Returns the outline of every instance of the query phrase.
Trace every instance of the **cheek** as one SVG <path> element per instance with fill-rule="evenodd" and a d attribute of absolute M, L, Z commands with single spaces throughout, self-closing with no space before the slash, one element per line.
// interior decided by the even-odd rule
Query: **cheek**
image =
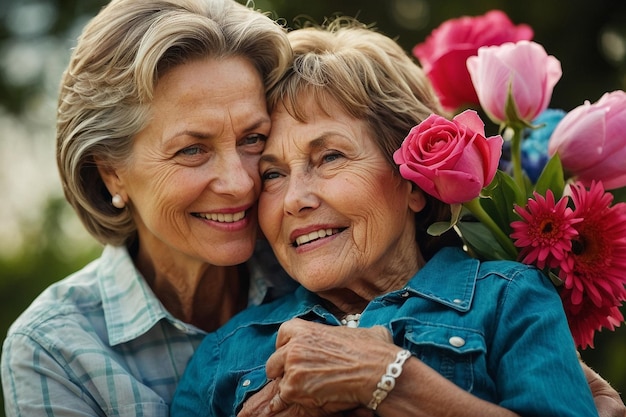
<path fill-rule="evenodd" d="M 139 209 L 155 213 L 161 212 L 164 216 L 166 212 L 184 210 L 200 197 L 206 188 L 206 174 L 199 169 L 167 169 L 161 169 L 134 173 L 132 186 L 129 190 L 130 198 Z"/>
<path fill-rule="evenodd" d="M 389 178 L 384 176 L 378 176 L 367 173 L 360 174 L 354 171 L 350 178 L 346 178 L 340 183 L 335 183 L 333 187 L 327 187 L 323 193 L 328 197 L 326 201 L 338 212 L 350 219 L 354 227 L 352 231 L 355 242 L 360 246 L 376 241 L 380 231 L 385 229 L 390 216 L 390 208 L 394 206 L 395 201 L 390 200 L 394 194 L 390 192 L 389 188 L 394 186 L 388 183 Z M 334 200 L 331 196 L 335 196 Z"/>
<path fill-rule="evenodd" d="M 280 227 L 282 208 L 282 197 L 277 193 L 262 191 L 259 198 L 258 213 L 259 225 L 263 233 L 271 244 L 275 241 Z"/>
<path fill-rule="evenodd" d="M 401 230 L 406 221 L 407 215 L 410 211 L 407 187 L 403 184 L 399 184 L 395 179 L 392 180 L 387 177 L 380 181 L 375 181 L 369 184 L 368 192 L 364 193 L 360 204 L 365 214 L 364 219 L 368 225 L 368 233 L 372 236 L 377 236 L 383 231 L 390 231 L 396 224 Z"/>
<path fill-rule="evenodd" d="M 398 207 L 402 204 L 401 202 L 406 200 L 407 194 L 404 189 L 400 184 L 401 180 L 392 176 L 386 166 L 379 169 L 361 173 L 355 172 L 352 177 L 345 179 L 345 185 L 339 185 L 338 194 L 342 196 L 347 207 L 353 207 L 365 212 L 368 212 L 374 215 L 381 215 L 387 212 L 391 208 L 400 212 L 406 207 Z"/>
<path fill-rule="evenodd" d="M 261 179 L 259 171 L 259 166 L 260 155 L 242 155 L 242 166 L 246 171 L 249 177 L 253 179 L 255 186 L 254 188 L 257 195 L 257 197 L 260 193 L 262 184 L 261 183 Z"/>

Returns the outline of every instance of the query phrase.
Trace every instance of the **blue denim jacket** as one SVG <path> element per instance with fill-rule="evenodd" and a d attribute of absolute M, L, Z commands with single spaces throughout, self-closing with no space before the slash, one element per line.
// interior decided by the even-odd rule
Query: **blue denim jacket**
<path fill-rule="evenodd" d="M 550 281 L 536 269 L 519 263 L 506 261 L 479 262 L 458 249 L 446 248 L 429 261 L 404 288 L 373 299 L 362 314 L 360 327 L 384 325 L 391 331 L 396 344 L 411 351 L 413 355 L 465 390 L 476 396 L 514 411 L 523 416 L 597 416 L 592 396 L 576 356 L 575 348 L 557 292 Z M 277 329 L 282 322 L 296 316 L 332 325 L 339 325 L 338 320 L 323 307 L 321 299 L 300 287 L 296 292 L 272 303 L 245 310 L 216 332 L 208 335 L 194 355 L 178 387 L 171 409 L 171 416 L 233 416 L 239 411 L 243 402 L 267 382 L 264 364 L 274 350 Z"/>

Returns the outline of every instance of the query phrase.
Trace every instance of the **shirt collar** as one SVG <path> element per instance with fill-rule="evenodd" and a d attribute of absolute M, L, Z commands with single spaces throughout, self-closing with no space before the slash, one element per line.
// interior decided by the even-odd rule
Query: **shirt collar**
<path fill-rule="evenodd" d="M 110 346 L 130 341 L 142 335 L 152 328 L 159 320 L 166 319 L 179 329 L 197 332 L 203 331 L 176 318 L 167 311 L 135 266 L 130 255 L 124 246 L 105 246 L 101 259 L 102 266 L 99 272 L 99 281 L 105 318 Z M 266 299 L 269 291 L 274 298 L 296 289 L 297 284 L 282 269 L 265 241 L 259 241 L 253 257 L 248 263 L 250 274 L 249 306 L 259 304 Z"/>
<path fill-rule="evenodd" d="M 469 256 L 459 248 L 443 248 L 428 263 L 413 276 L 404 288 L 381 296 L 384 299 L 402 299 L 407 292 L 411 295 L 425 298 L 459 311 L 468 311 L 471 306 L 479 270 L 479 262 Z M 265 323 L 281 323 L 294 317 L 304 318 L 313 314 L 330 322 L 336 319 L 324 308 L 322 299 L 315 294 L 308 291 L 302 286 L 295 291 L 294 296 L 280 299 L 281 308 L 276 308 L 271 304 L 261 307 L 265 309 L 262 313 L 255 314 L 255 318 L 246 317 L 247 320 Z"/>
<path fill-rule="evenodd" d="M 126 248 L 121 246 L 106 246 L 101 257 L 102 267 L 99 272 L 99 281 L 102 298 L 102 303 L 109 340 L 111 346 L 130 341 L 144 334 L 163 318 L 176 321 L 165 309 L 135 266 Z"/>
<path fill-rule="evenodd" d="M 421 268 L 406 286 L 406 290 L 459 311 L 469 311 L 471 304 L 479 271 L 479 261 L 470 257 L 459 248 L 448 247 L 441 250 Z"/>
<path fill-rule="evenodd" d="M 109 339 L 111 346 L 132 340 L 144 334 L 163 318 L 175 323 L 180 321 L 176 319 L 164 308 L 140 273 L 135 267 L 129 254 L 125 247 L 106 246 L 102 255 L 102 266 L 99 278 L 103 307 Z M 422 268 L 417 273 L 400 292 L 406 291 L 429 299 L 460 311 L 466 311 L 470 308 L 478 275 L 479 262 L 456 248 L 445 248 L 440 251 Z M 290 301 L 294 306 L 276 311 L 277 317 L 266 316 L 264 321 L 272 321 L 281 322 L 294 315 L 300 317 L 308 315 L 312 312 L 319 316 L 326 317 L 329 313 L 321 307 L 319 297 L 300 287 Z M 449 269 L 454 263 L 454 271 Z M 282 317 L 285 313 L 290 317 Z"/>
<path fill-rule="evenodd" d="M 447 247 L 442 249 L 421 268 L 409 281 L 405 287 L 381 296 L 382 299 L 391 299 L 404 298 L 406 293 L 425 298 L 459 311 L 468 311 L 471 306 L 479 273 L 480 262 L 473 258 L 459 248 Z M 299 316 L 306 315 L 312 311 L 321 316 L 325 316 L 325 310 L 320 305 L 320 297 L 305 290 L 301 286 L 296 293 L 296 297 L 300 300 L 299 309 Z"/>

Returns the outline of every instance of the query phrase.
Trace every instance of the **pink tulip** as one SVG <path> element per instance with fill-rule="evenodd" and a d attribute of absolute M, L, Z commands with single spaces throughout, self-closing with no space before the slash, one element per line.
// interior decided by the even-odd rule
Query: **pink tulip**
<path fill-rule="evenodd" d="M 551 156 L 558 152 L 564 168 L 586 186 L 590 186 L 592 180 L 601 181 L 607 190 L 618 188 L 626 186 L 626 95 L 624 91 L 620 90 L 605 94 L 594 104 L 587 102 L 569 112 L 556 127 L 550 139 L 548 151 Z"/>
<path fill-rule="evenodd" d="M 431 32 L 424 42 L 414 46 L 413 55 L 418 58 L 425 72 L 432 84 L 440 99 L 442 106 L 448 110 L 454 110 L 466 104 L 480 104 L 466 66 L 466 61 L 468 57 L 476 55 L 479 47 L 484 46 L 499 45 L 506 42 L 516 42 L 520 40 L 530 40 L 533 36 L 533 30 L 528 26 L 523 24 L 515 26 L 506 14 L 499 10 L 493 10 L 481 16 L 472 17 L 466 16 L 459 18 L 447 20 Z"/>
<path fill-rule="evenodd" d="M 400 148 L 394 154 L 394 161 L 399 165 L 400 173 L 404 178 L 413 182 L 425 192 L 448 204 L 458 204 L 467 202 L 479 196 L 481 190 L 493 180 L 501 154 L 503 139 L 499 136 L 485 137 L 484 124 L 475 111 L 467 110 L 450 120 L 435 114 L 430 116 L 411 130 Z"/>
<path fill-rule="evenodd" d="M 518 121 L 529 123 L 548 107 L 554 87 L 562 75 L 560 62 L 554 56 L 549 56 L 541 45 L 530 41 L 520 41 L 516 43 L 506 43 L 499 46 L 483 47 L 478 50 L 478 55 L 467 60 L 467 66 L 473 83 L 478 95 L 481 106 L 493 121 L 500 124 L 505 122 Z M 506 105 L 509 91 L 514 102 L 517 115 L 515 120 L 510 120 L 506 112 Z"/>

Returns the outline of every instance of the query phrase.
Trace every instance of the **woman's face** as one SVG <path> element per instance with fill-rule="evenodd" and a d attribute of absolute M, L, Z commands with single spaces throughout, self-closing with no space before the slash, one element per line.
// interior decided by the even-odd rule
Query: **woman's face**
<path fill-rule="evenodd" d="M 219 265 L 232 265 L 243 262 L 251 256 L 255 244 L 257 228 L 257 201 L 260 191 L 258 161 L 270 129 L 270 118 L 267 111 L 263 85 L 259 74 L 246 59 L 232 57 L 224 59 L 197 60 L 174 68 L 164 74 L 158 82 L 151 108 L 151 117 L 146 128 L 135 137 L 132 154 L 126 167 L 116 172 L 124 198 L 131 203 L 138 228 L 141 253 L 148 253 L 150 257 L 168 259 L 175 257 Z"/>
<path fill-rule="evenodd" d="M 324 113 L 311 99 L 304 99 L 308 118 L 307 123 L 298 122 L 280 105 L 272 115 L 272 131 L 260 163 L 263 188 L 259 203 L 260 225 L 281 263 L 292 276 L 310 290 L 320 293 L 346 287 L 360 294 L 366 288 L 372 289 L 372 282 L 378 292 L 400 280 L 404 280 L 416 271 L 417 246 L 414 237 L 414 212 L 423 209 L 424 200 L 420 191 L 413 191 L 410 183 L 395 175 L 371 135 L 365 122 L 347 115 L 336 105 L 326 106 Z"/>

